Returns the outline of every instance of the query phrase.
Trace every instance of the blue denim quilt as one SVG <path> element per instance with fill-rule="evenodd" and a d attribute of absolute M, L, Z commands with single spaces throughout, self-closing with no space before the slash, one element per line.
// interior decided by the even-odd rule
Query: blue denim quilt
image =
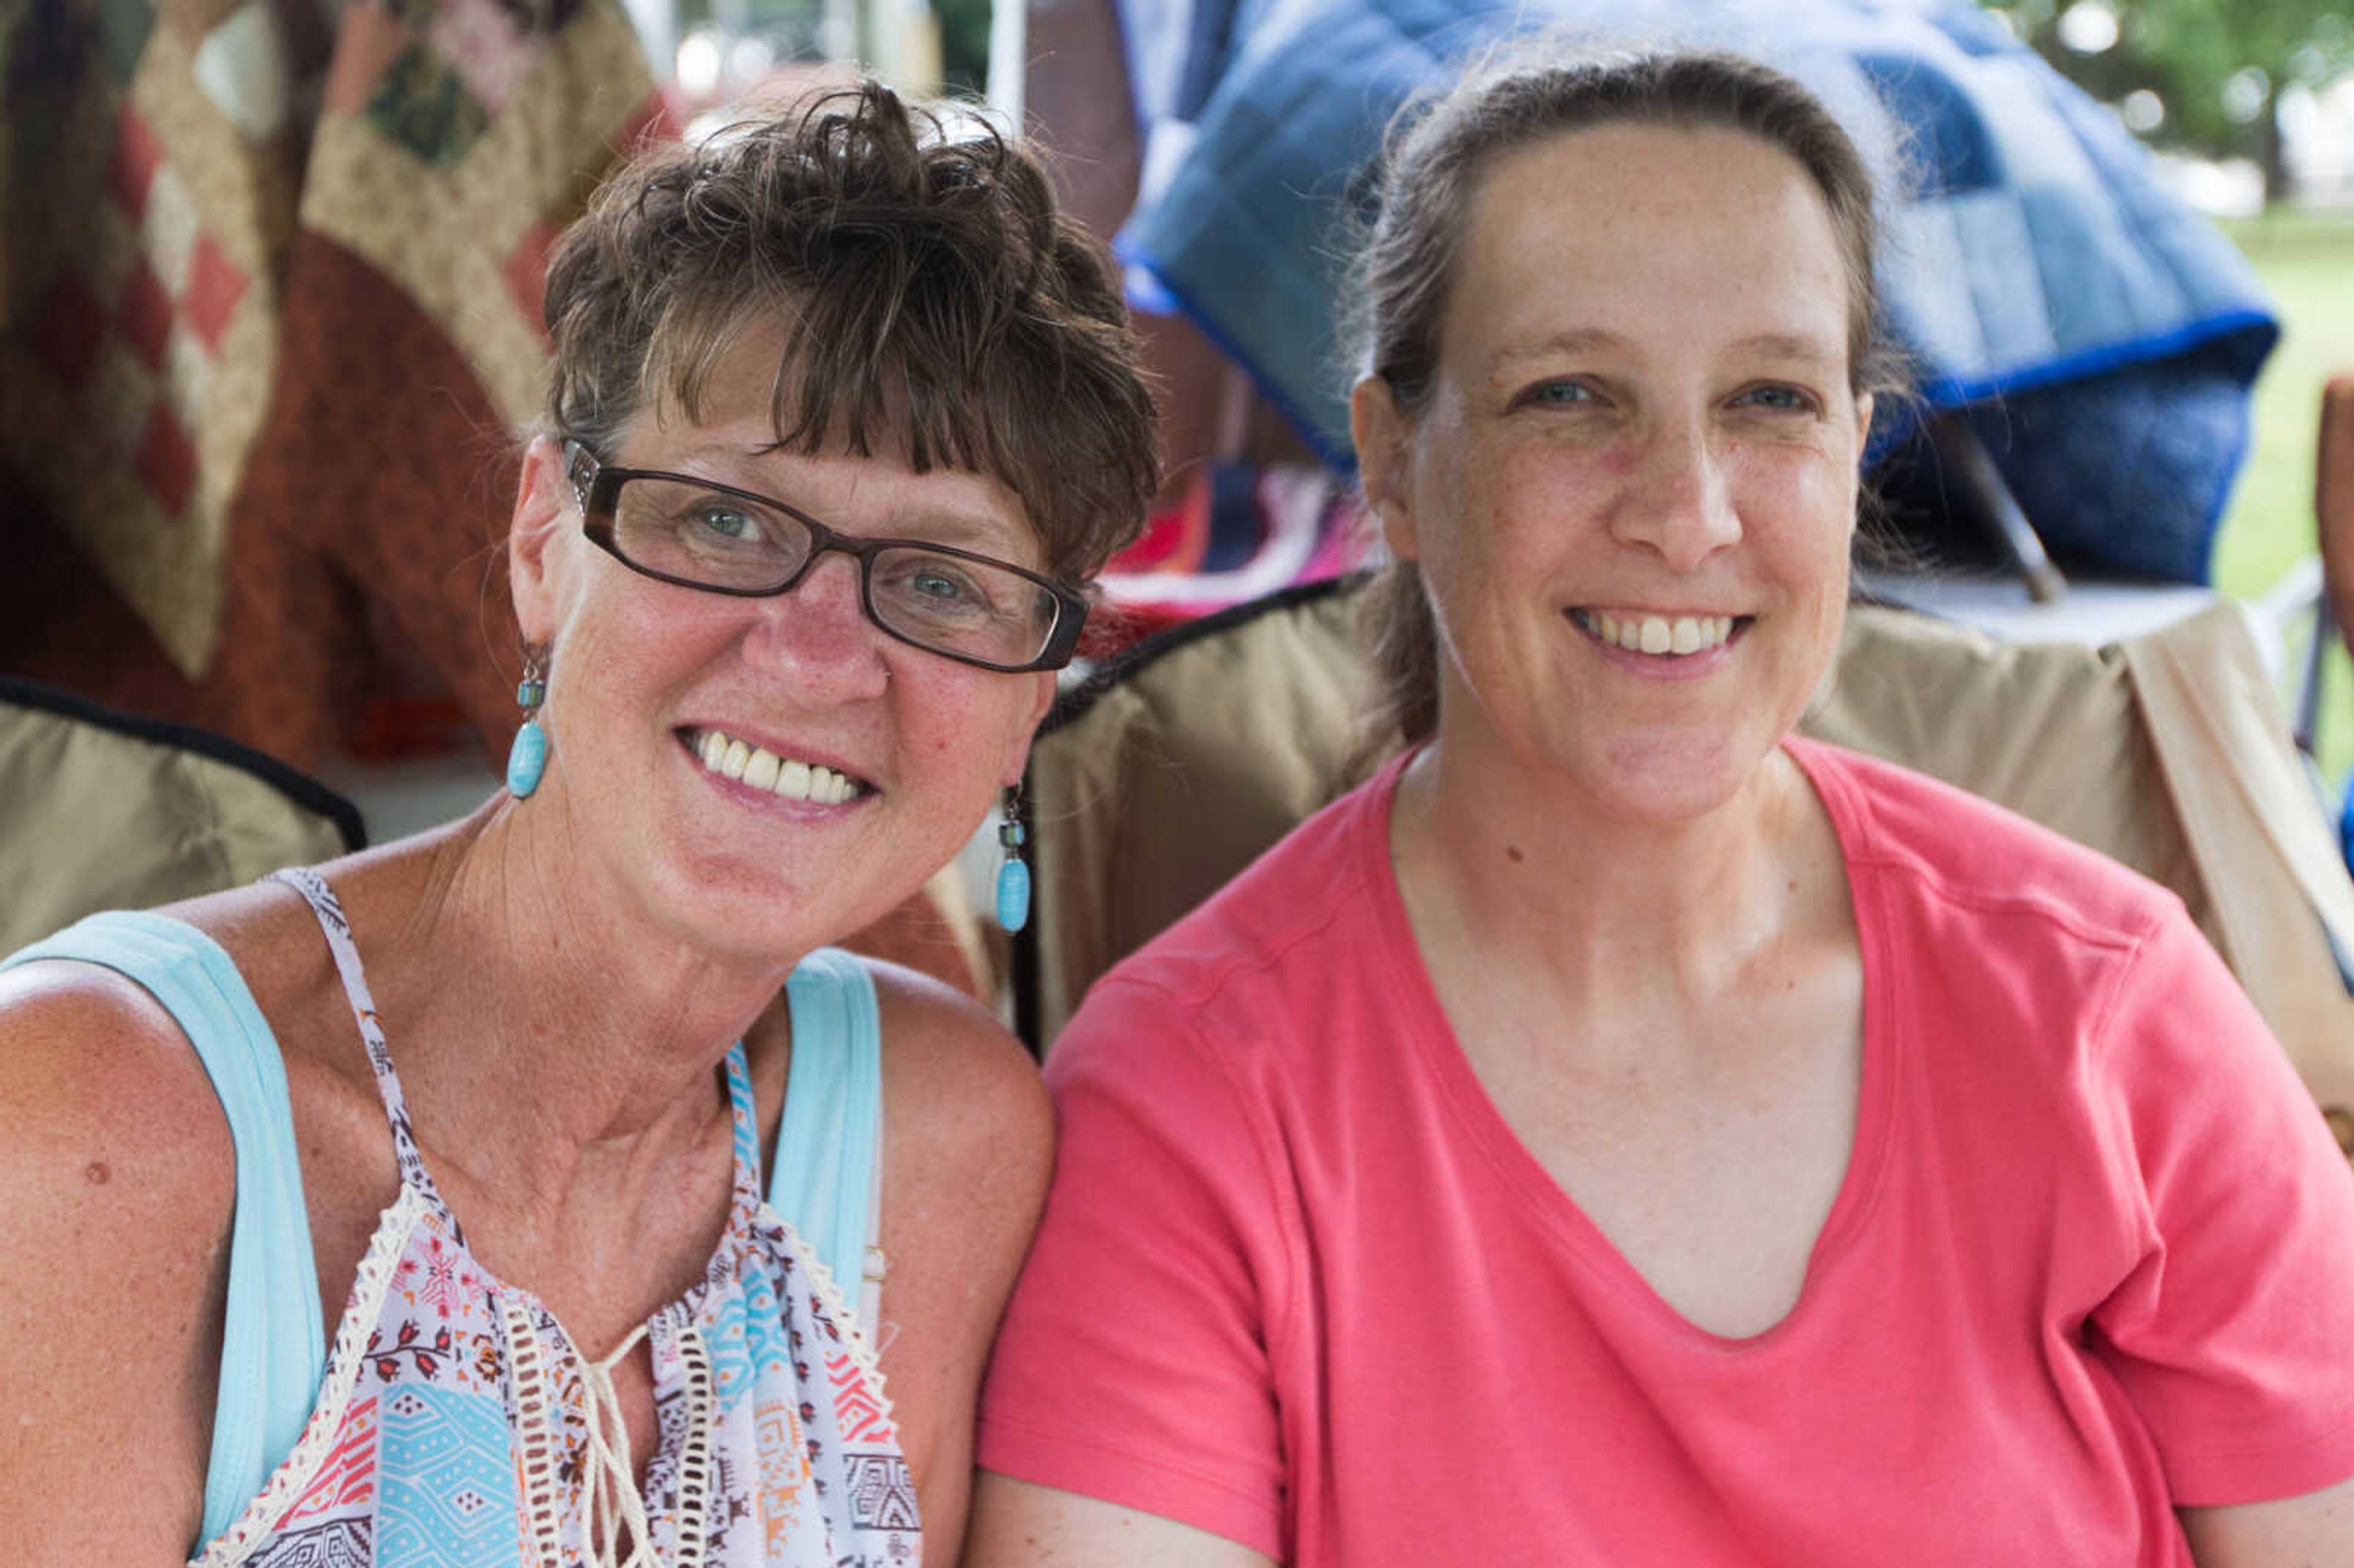
<path fill-rule="evenodd" d="M 1344 391 L 1352 376 L 1334 334 L 1342 261 L 1384 122 L 1406 95 L 1441 80 L 1463 55 L 1518 28 L 1590 27 L 1598 41 L 1717 44 L 1765 59 L 1805 81 L 1833 107 L 1882 174 L 1887 235 L 1877 266 L 1891 331 L 1912 352 L 1928 408 L 1967 409 L 2031 519 L 2059 555 L 2118 573 L 2203 583 L 2216 526 L 2248 441 L 2247 391 L 2278 333 L 2254 272 L 2218 229 L 2160 187 L 2150 157 L 2113 116 L 1965 0 L 1518 0 L 1507 6 L 1417 0 L 1122 0 L 1149 149 L 1146 192 L 1119 241 L 1140 295 L 1181 309 L 1242 363 L 1331 461 L 1348 466 Z"/>

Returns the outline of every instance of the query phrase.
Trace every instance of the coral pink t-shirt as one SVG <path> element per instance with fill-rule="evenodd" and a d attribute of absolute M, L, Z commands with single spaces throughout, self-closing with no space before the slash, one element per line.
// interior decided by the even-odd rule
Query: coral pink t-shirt
<path fill-rule="evenodd" d="M 1459 1564 L 2189 1564 L 2173 1507 L 2292 1497 L 2354 1476 L 2354 1177 L 2258 1016 L 2173 896 L 2080 848 L 1940 784 L 1841 751 L 1793 742 L 1841 838 L 1861 933 L 1866 1008 L 1861 1107 L 1850 1162 L 1790 1315 L 1755 1339 L 1716 1338 L 1668 1308 L 1514 1138 L 1454 1042 L 1411 937 L 1386 851 L 1395 768 L 1302 826 L 1225 891 L 1098 983 L 1049 1061 L 1063 1141 L 1048 1212 L 999 1341 L 986 1392 L 980 1462 L 994 1471 L 1186 1521 L 1299 1567 Z"/>

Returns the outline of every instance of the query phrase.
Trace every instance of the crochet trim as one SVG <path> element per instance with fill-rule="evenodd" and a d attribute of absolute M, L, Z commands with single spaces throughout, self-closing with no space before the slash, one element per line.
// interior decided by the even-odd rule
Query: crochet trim
<path fill-rule="evenodd" d="M 557 1446 L 553 1426 L 558 1402 L 547 1373 L 548 1359 L 529 1313 L 511 1297 L 501 1299 L 499 1319 L 505 1340 L 518 1452 L 518 1476 L 536 1568 L 563 1568 L 562 1520 L 558 1503 Z"/>
<path fill-rule="evenodd" d="M 790 1242 L 797 1264 L 808 1272 L 815 1300 L 843 1331 L 844 1345 L 870 1388 L 896 1444 L 899 1431 L 894 1406 L 879 1361 L 861 1316 L 852 1308 L 826 1263 L 820 1259 L 796 1229 L 763 1201 L 758 1214 L 764 1222 L 774 1224 Z"/>
<path fill-rule="evenodd" d="M 293 1450 L 229 1528 L 190 1562 L 190 1568 L 236 1568 L 247 1560 L 307 1489 L 334 1446 L 366 1351 L 366 1336 L 374 1328 L 391 1284 L 394 1268 L 418 1223 L 429 1212 L 427 1201 L 416 1189 L 404 1183 L 395 1202 L 386 1209 L 357 1270 L 347 1304 L 338 1324 L 319 1395 Z"/>
<path fill-rule="evenodd" d="M 685 1439 L 676 1466 L 673 1568 L 702 1568 L 706 1554 L 710 1504 L 717 1468 L 715 1452 L 716 1390 L 711 1361 L 702 1329 L 691 1325 L 679 1330 L 675 1342 L 684 1374 L 687 1405 Z"/>

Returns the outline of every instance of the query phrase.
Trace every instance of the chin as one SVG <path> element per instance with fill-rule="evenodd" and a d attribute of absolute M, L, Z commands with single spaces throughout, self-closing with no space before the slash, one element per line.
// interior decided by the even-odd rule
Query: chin
<path fill-rule="evenodd" d="M 760 959 L 800 953 L 852 930 L 836 919 L 843 880 L 817 866 L 787 863 L 738 852 L 718 853 L 676 843 L 642 871 L 641 887 L 649 917 L 684 944 L 714 956 Z"/>
<path fill-rule="evenodd" d="M 1606 743 L 1601 755 L 1575 768 L 1588 780 L 1589 790 L 1617 816 L 1662 823 L 1691 821 L 1706 816 L 1738 799 L 1762 768 L 1767 747 L 1744 747 L 1722 732 L 1655 734 L 1624 736 Z"/>

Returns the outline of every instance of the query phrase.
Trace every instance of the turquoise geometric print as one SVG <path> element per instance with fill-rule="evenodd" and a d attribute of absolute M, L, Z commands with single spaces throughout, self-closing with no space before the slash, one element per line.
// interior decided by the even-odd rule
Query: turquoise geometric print
<path fill-rule="evenodd" d="M 377 1537 L 378 1561 L 408 1568 L 516 1568 L 520 1557 L 510 1432 L 502 1401 L 490 1395 L 412 1383 L 400 1387 L 387 1403 L 383 1418 Z"/>

